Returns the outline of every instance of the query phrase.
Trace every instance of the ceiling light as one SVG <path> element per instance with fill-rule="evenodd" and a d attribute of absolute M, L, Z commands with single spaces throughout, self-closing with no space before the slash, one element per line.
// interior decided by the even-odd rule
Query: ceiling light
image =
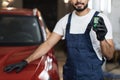
<path fill-rule="evenodd" d="M 68 3 L 70 1 L 68 0 L 64 0 L 64 3 Z"/>

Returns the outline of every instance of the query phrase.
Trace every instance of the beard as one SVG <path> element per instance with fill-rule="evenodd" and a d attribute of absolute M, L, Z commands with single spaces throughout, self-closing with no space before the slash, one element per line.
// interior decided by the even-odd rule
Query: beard
<path fill-rule="evenodd" d="M 84 11 L 88 6 L 88 4 L 87 4 L 82 8 L 73 6 L 74 9 L 78 12 Z"/>

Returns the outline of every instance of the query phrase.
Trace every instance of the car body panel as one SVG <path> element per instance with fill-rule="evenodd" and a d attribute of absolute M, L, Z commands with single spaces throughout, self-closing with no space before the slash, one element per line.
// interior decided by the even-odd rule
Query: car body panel
<path fill-rule="evenodd" d="M 7 14 L 11 15 L 9 14 L 14 15 L 23 15 L 30 16 L 34 15 L 33 12 L 35 10 L 26 9 L 22 9 L 14 8 L 8 9 L 10 8 L 4 8 L 6 9 L 2 9 L 0 12 L 0 14 Z M 6 13 L 6 11 L 7 11 L 7 12 Z"/>
<path fill-rule="evenodd" d="M 41 43 L 41 41 L 39 44 L 39 42 L 35 44 L 25 44 L 26 42 L 21 45 L 21 43 L 17 42 L 16 43 L 14 42 L 10 44 L 7 44 L 7 43 L 3 41 L 4 42 L 0 42 L 0 80 L 50 80 L 48 79 L 53 80 L 59 80 L 58 68 L 57 61 L 54 55 L 54 49 L 51 49 L 47 54 L 36 60 L 28 64 L 28 66 L 24 68 L 21 72 L 17 73 L 14 71 L 13 71 L 9 73 L 4 72 L 4 67 L 10 64 L 16 63 L 26 58 L 31 54 L 38 48 Z M 5 9 L 1 9 L 3 10 L 0 10 L 0 15 L 9 15 L 26 16 L 36 16 L 38 18 L 40 27 L 42 31 L 41 32 L 43 39 L 42 43 L 43 42 L 46 40 L 46 34 L 44 22 L 42 19 L 40 12 L 36 9 L 31 10 L 27 9 L 13 9 L 9 10 Z M 18 43 L 20 44 L 17 44 Z"/>

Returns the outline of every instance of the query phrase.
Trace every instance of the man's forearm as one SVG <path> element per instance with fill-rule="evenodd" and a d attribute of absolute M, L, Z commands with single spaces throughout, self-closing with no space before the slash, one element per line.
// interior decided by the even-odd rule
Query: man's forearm
<path fill-rule="evenodd" d="M 112 40 L 102 40 L 104 41 L 100 41 L 101 50 L 103 55 L 104 56 L 109 60 L 113 57 L 114 49 L 114 45 Z"/>
<path fill-rule="evenodd" d="M 42 44 L 39 46 L 37 50 L 26 59 L 25 60 L 29 63 L 39 58 L 44 55 L 56 44 L 57 44 L 57 43 L 62 37 L 62 36 L 57 34 L 53 32 L 49 38 Z"/>
<path fill-rule="evenodd" d="M 51 47 L 49 47 L 49 45 L 46 46 L 47 43 L 43 43 L 39 48 L 38 46 L 38 49 L 31 55 L 26 59 L 25 60 L 29 63 L 37 59 L 46 54 Z"/>

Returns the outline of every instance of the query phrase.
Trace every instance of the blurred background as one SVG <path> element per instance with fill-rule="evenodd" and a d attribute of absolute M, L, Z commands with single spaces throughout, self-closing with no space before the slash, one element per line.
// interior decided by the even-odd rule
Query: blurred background
<path fill-rule="evenodd" d="M 120 59 L 120 10 L 120 0 L 90 0 L 89 3 L 89 8 L 93 9 L 92 8 L 97 10 L 107 15 L 111 22 L 113 27 L 113 37 L 115 46 L 115 50 L 113 59 L 109 61 L 105 61 L 107 62 L 103 65 L 103 70 L 106 72 L 112 73 L 113 75 L 108 75 L 113 77 L 112 78 L 116 77 L 117 76 L 113 76 L 115 73 L 115 75 L 117 74 L 119 78 L 114 80 L 120 80 L 120 65 L 119 67 Z M 46 24 L 49 30 L 52 32 L 57 21 L 67 13 L 73 10 L 69 3 L 69 0 L 0 0 L 0 8 L 10 7 L 23 8 L 31 8 L 29 9 L 38 8 L 40 10 Z M 56 54 L 55 54 L 58 60 L 59 68 L 60 75 L 61 79 L 62 80 L 62 67 L 64 64 L 66 58 L 65 54 L 66 54 L 64 50 L 64 41 L 61 40 L 55 47 Z"/>

